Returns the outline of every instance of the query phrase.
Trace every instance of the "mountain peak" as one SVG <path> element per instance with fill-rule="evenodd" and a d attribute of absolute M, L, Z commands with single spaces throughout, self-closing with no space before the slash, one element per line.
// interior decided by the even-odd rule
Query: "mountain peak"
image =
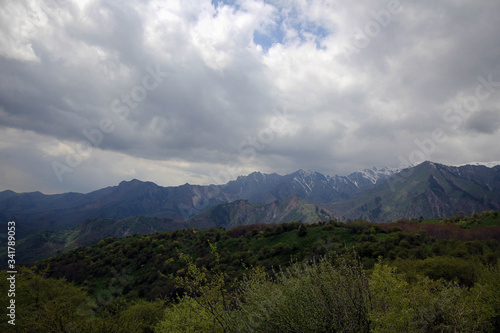
<path fill-rule="evenodd" d="M 118 186 L 122 187 L 123 186 L 131 185 L 136 184 L 143 183 L 143 182 L 137 179 L 133 179 L 129 181 L 121 181 Z"/>
<path fill-rule="evenodd" d="M 125 189 L 132 187 L 140 186 L 142 187 L 146 186 L 153 187 L 158 187 L 158 185 L 152 182 L 147 181 L 145 182 L 137 179 L 133 179 L 129 181 L 121 181 L 118 186 L 118 188 Z"/>
<path fill-rule="evenodd" d="M 350 180 L 358 187 L 368 180 L 371 184 L 375 184 L 381 179 L 385 179 L 400 171 L 401 170 L 393 168 L 385 167 L 373 167 L 373 168 L 355 172 L 346 177 Z"/>
<path fill-rule="evenodd" d="M 433 161 L 431 161 L 427 160 L 417 165 L 412 166 L 414 167 L 419 166 L 430 167 L 434 167 L 440 163 L 431 162 Z"/>
<path fill-rule="evenodd" d="M 463 164 L 457 165 L 452 165 L 456 167 L 469 166 L 484 166 L 490 168 L 492 168 L 500 165 L 500 161 L 492 161 L 490 162 L 471 162 Z"/>
<path fill-rule="evenodd" d="M 318 174 L 318 172 L 310 170 L 306 170 L 300 169 L 293 173 L 293 174 L 302 176 L 303 177 L 314 176 Z"/>

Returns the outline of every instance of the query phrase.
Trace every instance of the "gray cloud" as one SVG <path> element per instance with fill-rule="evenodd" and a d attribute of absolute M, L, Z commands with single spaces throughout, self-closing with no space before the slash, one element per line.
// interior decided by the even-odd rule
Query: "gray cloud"
<path fill-rule="evenodd" d="M 472 160 L 499 160 L 500 154 L 488 143 L 500 140 L 498 107 L 500 87 L 494 87 L 486 99 L 481 100 L 476 110 L 463 115 L 453 110 L 453 121 L 443 116 L 457 103 L 474 94 L 481 76 L 500 83 L 500 70 L 498 40 L 500 3 L 460 1 L 400 1 L 397 13 L 384 18 L 390 7 L 388 1 L 318 1 L 304 2 L 243 0 L 214 5 L 209 1 L 150 1 L 140 3 L 108 1 L 7 1 L 0 15 L 0 190 L 57 192 L 66 191 L 88 191 L 133 178 L 154 181 L 162 185 L 216 182 L 211 174 L 231 169 L 230 177 L 256 170 L 285 173 L 301 168 L 343 174 L 371 166 L 399 166 L 401 156 L 406 158 L 418 147 L 414 141 L 430 139 L 435 128 L 443 128 L 449 140 L 438 145 L 428 159 L 444 163 L 463 163 Z M 95 134 L 104 118 L 115 127 L 87 151 L 81 142 L 88 139 L 81 131 Z M 166 74 L 154 89 L 145 89 L 144 83 L 151 85 L 150 69 L 157 69 Z M 359 42 L 362 33 L 370 42 L 347 58 L 345 50 Z M 54 162 L 67 168 L 60 182 L 52 167 Z M 258 45 L 254 39 L 256 31 L 267 38 L 269 44 Z M 128 116 L 120 118 L 114 110 L 128 110 Z M 275 124 L 288 114 L 281 127 Z"/>
<path fill-rule="evenodd" d="M 486 110 L 474 114 L 469 118 L 465 125 L 466 129 L 474 131 L 478 133 L 489 134 L 493 134 L 500 129 L 500 110 Z"/>

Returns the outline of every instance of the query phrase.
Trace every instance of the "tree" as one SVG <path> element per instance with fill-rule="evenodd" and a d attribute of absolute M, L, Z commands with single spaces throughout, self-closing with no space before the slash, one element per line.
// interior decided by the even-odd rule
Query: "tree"
<path fill-rule="evenodd" d="M 299 237 L 303 237 L 307 235 L 307 227 L 303 224 L 302 223 L 298 229 L 298 235 Z"/>
<path fill-rule="evenodd" d="M 172 305 L 165 309 L 163 319 L 156 325 L 155 330 L 156 333 L 174 333 L 197 332 L 222 332 L 223 330 L 217 322 L 213 320 L 213 315 L 198 301 L 189 296 L 185 296 L 178 299 L 178 303 Z"/>
<path fill-rule="evenodd" d="M 163 315 L 163 302 L 159 301 L 154 302 L 150 302 L 143 300 L 138 300 L 119 314 L 118 321 L 120 327 L 125 328 L 126 326 L 126 331 L 131 332 L 153 333 L 155 325 L 159 322 Z"/>
<path fill-rule="evenodd" d="M 214 256 L 216 266 L 212 268 L 210 279 L 206 267 L 198 268 L 191 257 L 182 253 L 178 254 L 185 263 L 186 267 L 186 275 L 175 278 L 179 287 L 186 291 L 180 301 L 181 307 L 190 306 L 192 311 L 186 313 L 184 320 L 188 320 L 194 312 L 200 314 L 201 327 L 216 325 L 221 332 L 228 332 L 232 320 L 231 313 L 235 303 L 234 299 L 228 290 L 231 287 L 227 281 L 228 278 L 227 273 L 219 269 L 220 263 L 219 255 L 215 245 L 210 244 L 211 251 Z M 176 314 L 183 316 L 179 312 L 172 312 Z"/>
<path fill-rule="evenodd" d="M 369 316 L 373 324 L 372 332 L 402 332 L 408 329 L 412 314 L 408 292 L 408 284 L 401 275 L 396 274 L 395 269 L 379 263 L 375 267 L 369 282 L 370 289 L 373 307 Z"/>

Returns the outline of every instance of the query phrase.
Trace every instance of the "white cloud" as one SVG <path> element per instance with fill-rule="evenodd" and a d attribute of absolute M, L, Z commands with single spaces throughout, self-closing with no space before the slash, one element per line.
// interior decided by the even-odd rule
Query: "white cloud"
<path fill-rule="evenodd" d="M 86 191 L 113 184 L 130 177 L 154 181 L 163 185 L 215 182 L 209 175 L 235 163 L 241 174 L 256 170 L 285 173 L 301 168 L 331 173 L 345 173 L 373 165 L 398 166 L 400 156 L 406 157 L 417 148 L 414 141 L 428 139 L 435 128 L 444 128 L 449 140 L 437 146 L 428 159 L 451 164 L 500 159 L 493 142 L 498 142 L 500 132 L 496 128 L 500 87 L 495 86 L 489 97 L 481 102 L 478 110 L 455 125 L 442 117 L 456 100 L 474 94 L 480 76 L 500 83 L 500 69 L 497 36 L 500 27 L 495 15 L 500 8 L 498 3 L 410 1 L 308 1 L 254 0 L 224 1 L 215 6 L 209 0 L 128 2 L 100 1 L 25 1 L 6 1 L 0 13 L 0 135 L 5 139 L 0 146 L 1 189 L 56 191 Z M 104 133 L 102 141 L 60 184 L 51 167 L 53 160 L 64 164 L 68 149 L 87 139 L 81 132 L 99 128 L 99 123 L 108 117 L 116 128 L 110 133 Z M 142 91 L 149 67 L 168 73 L 154 89 Z M 279 129 L 269 127 L 275 110 L 286 110 L 292 117 Z M 115 101 L 129 110 L 128 116 L 122 119 L 114 111 Z M 242 147 L 255 150 L 255 158 L 249 160 L 241 151 Z M 345 51 L 354 46 L 358 48 L 349 57 Z M 400 3 L 396 11 L 390 6 Z"/>

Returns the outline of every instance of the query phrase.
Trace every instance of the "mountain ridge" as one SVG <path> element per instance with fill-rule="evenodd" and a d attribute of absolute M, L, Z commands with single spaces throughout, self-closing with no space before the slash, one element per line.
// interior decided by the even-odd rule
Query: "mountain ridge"
<path fill-rule="evenodd" d="M 350 201 L 346 201 L 335 204 L 334 207 L 353 219 L 364 219 L 375 222 L 392 221 L 403 218 L 417 218 L 421 215 L 425 218 L 439 218 L 455 215 L 461 211 L 471 214 L 484 211 L 500 209 L 500 165 L 489 168 L 482 166 L 473 166 L 469 165 L 457 167 L 427 161 L 412 168 L 403 170 L 386 181 L 362 193 L 357 193 Z"/>
<path fill-rule="evenodd" d="M 162 187 L 152 182 L 145 182 L 135 179 L 128 181 L 122 181 L 117 185 L 104 188 L 84 194 L 73 192 L 57 194 L 44 194 L 40 192 L 32 192 L 18 193 L 8 190 L 0 192 L 0 215 L 7 219 L 27 223 L 19 235 L 21 237 L 37 230 L 45 229 L 60 230 L 74 225 L 86 219 L 99 217 L 122 219 L 132 216 L 141 215 L 178 220 L 184 220 L 218 204 L 228 203 L 241 199 L 264 203 L 269 203 L 296 195 L 321 203 L 347 199 L 350 194 L 359 189 L 347 176 L 327 176 L 311 171 L 299 170 L 288 175 L 268 174 L 256 172 L 238 178 L 223 185 L 194 185 L 186 184 L 179 186 Z M 365 180 L 366 185 L 373 185 L 370 181 Z M 354 173 L 352 177 L 360 177 Z"/>
<path fill-rule="evenodd" d="M 184 221 L 212 207 L 241 200 L 263 204 L 269 204 L 295 196 L 303 198 L 316 205 L 324 205 L 331 214 L 346 219 L 365 219 L 378 222 L 389 221 L 401 218 L 412 218 L 422 215 L 429 218 L 455 214 L 460 209 L 470 214 L 484 210 L 499 209 L 500 165 L 478 165 L 450 166 L 427 161 L 409 169 L 374 168 L 352 173 L 347 176 L 328 176 L 315 171 L 301 169 L 288 175 L 268 174 L 257 172 L 242 176 L 223 185 L 194 185 L 186 184 L 174 187 L 163 187 L 151 182 L 145 182 L 135 179 L 85 194 L 72 192 L 46 195 L 39 192 L 17 193 L 9 190 L 0 192 L 0 215 L 5 220 L 15 220 L 21 227 L 17 236 L 21 238 L 40 230 L 64 230 L 91 218 L 110 218 L 119 220 L 138 215 Z"/>

